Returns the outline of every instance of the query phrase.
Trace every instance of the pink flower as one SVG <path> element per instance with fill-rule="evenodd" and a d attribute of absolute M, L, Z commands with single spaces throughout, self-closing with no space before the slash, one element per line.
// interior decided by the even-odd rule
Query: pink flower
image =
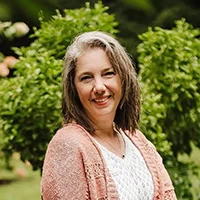
<path fill-rule="evenodd" d="M 6 58 L 2 61 L 7 65 L 8 68 L 12 69 L 18 61 L 19 60 L 12 56 L 9 56 L 5 57 Z"/>
<path fill-rule="evenodd" d="M 0 75 L 1 77 L 5 77 L 8 76 L 8 75 L 10 71 L 6 64 L 4 63 L 0 63 Z"/>

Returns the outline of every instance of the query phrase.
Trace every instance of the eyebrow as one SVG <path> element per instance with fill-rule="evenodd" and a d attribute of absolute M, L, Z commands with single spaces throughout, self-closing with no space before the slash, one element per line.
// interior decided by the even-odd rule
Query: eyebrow
<path fill-rule="evenodd" d="M 110 70 L 114 70 L 115 71 L 113 67 L 107 67 L 103 69 L 102 72 L 103 73 Z M 81 73 L 77 76 L 89 75 L 87 74 L 93 74 L 89 71 L 86 71 Z"/>
<path fill-rule="evenodd" d="M 101 71 L 104 72 L 111 70 L 115 70 L 114 69 L 113 67 L 109 67 L 104 69 Z"/>

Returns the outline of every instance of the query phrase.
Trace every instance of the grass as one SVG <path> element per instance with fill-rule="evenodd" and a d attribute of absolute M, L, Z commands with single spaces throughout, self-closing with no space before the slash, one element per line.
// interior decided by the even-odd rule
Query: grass
<path fill-rule="evenodd" d="M 193 146 L 192 148 L 192 152 L 191 156 L 185 155 L 180 156 L 179 159 L 187 162 L 188 161 L 194 161 L 194 162 L 198 168 L 198 173 L 200 177 L 200 149 L 197 148 Z M 194 198 L 193 200 L 200 200 L 200 181 L 199 177 L 198 177 L 194 175 L 192 173 L 190 177 L 192 181 L 192 186 L 191 190 L 193 194 Z"/>
<path fill-rule="evenodd" d="M 37 173 L 33 173 L 31 177 L 21 179 L 2 186 L 0 186 L 0 194 L 1 200 L 28 200 L 26 199 L 33 200 L 39 200 L 40 198 L 39 187 L 39 183 L 40 179 Z"/>
<path fill-rule="evenodd" d="M 12 171 L 2 168 L 0 171 L 0 178 L 1 182 L 0 187 L 0 199 L 3 200 L 39 200 L 40 198 L 40 172 L 38 171 L 33 171 L 29 163 L 28 162 L 25 164 L 19 160 L 19 158 L 18 154 L 15 154 L 12 159 L 12 165 L 15 166 Z"/>

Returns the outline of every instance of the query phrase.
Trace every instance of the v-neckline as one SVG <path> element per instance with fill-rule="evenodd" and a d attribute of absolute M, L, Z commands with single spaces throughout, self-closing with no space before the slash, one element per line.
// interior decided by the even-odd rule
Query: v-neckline
<path fill-rule="evenodd" d="M 121 160 L 119 161 L 123 161 L 126 160 L 127 154 L 128 153 L 127 150 L 127 146 L 126 137 L 125 139 L 123 133 L 120 132 L 121 135 L 124 141 L 125 149 L 125 156 L 123 157 L 118 156 L 118 155 L 111 151 L 98 141 L 94 138 L 93 137 L 94 143 L 95 141 L 98 146 L 99 146 L 100 150 L 106 151 L 106 152 L 116 159 Z"/>

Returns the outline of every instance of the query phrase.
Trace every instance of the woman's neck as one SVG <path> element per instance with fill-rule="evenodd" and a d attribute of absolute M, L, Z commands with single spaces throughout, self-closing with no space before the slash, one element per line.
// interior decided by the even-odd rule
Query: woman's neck
<path fill-rule="evenodd" d="M 113 113 L 112 115 L 108 114 L 110 115 L 99 116 L 98 118 L 91 118 L 91 120 L 93 123 L 95 130 L 95 134 L 103 137 L 109 137 L 111 138 L 115 136 L 115 134 L 113 130 L 113 125 L 114 117 Z"/>
<path fill-rule="evenodd" d="M 96 135 L 106 138 L 108 137 L 109 138 L 115 137 L 115 133 L 113 127 L 113 121 L 107 122 L 109 121 L 103 121 L 99 122 L 98 120 L 98 123 L 95 123 L 95 135 Z"/>

